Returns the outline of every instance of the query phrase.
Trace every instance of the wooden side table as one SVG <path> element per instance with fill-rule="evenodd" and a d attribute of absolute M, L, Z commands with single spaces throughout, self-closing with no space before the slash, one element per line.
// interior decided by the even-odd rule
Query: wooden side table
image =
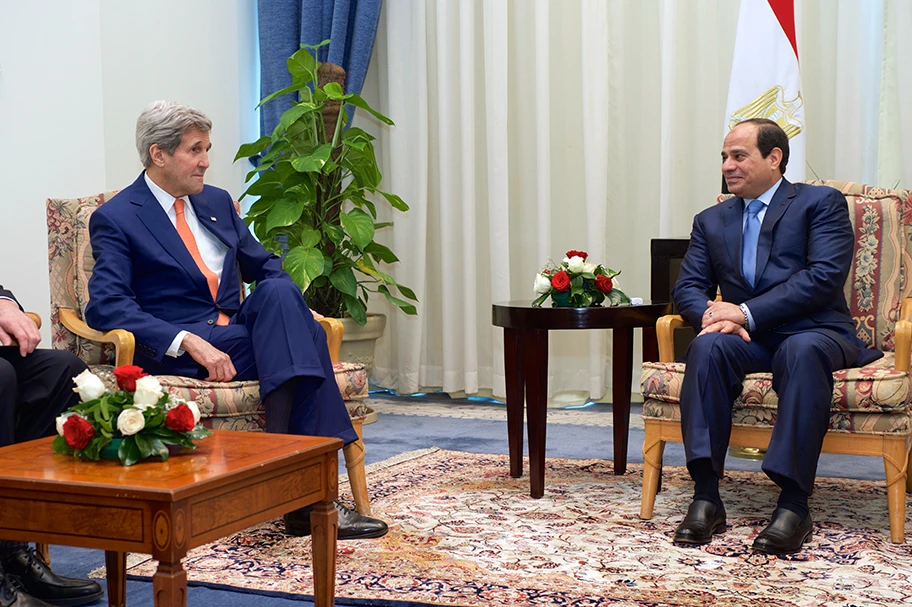
<path fill-rule="evenodd" d="M 671 303 L 653 302 L 635 306 L 572 308 L 531 307 L 531 301 L 512 301 L 493 304 L 492 323 L 504 328 L 504 344 L 508 437 L 511 477 L 522 477 L 523 427 L 523 411 L 524 395 L 528 429 L 531 496 L 537 498 L 543 497 L 547 403 L 548 331 L 572 329 L 613 329 L 612 401 L 615 475 L 626 472 L 627 449 L 631 393 L 629 387 L 632 380 L 633 328 L 643 328 L 643 351 L 645 360 L 658 360 L 655 325 L 658 318 L 671 312 Z"/>
<path fill-rule="evenodd" d="M 311 518 L 315 604 L 322 607 L 333 605 L 337 532 L 337 513 L 333 504 L 338 492 L 338 450 L 342 445 L 341 439 L 216 430 L 212 436 L 199 441 L 197 449 L 176 454 L 166 462 L 144 461 L 127 468 L 114 461 L 82 461 L 52 451 L 50 437 L 0 448 L 0 537 L 12 540 L 44 542 L 105 550 L 109 606 L 125 606 L 125 565 L 127 552 L 147 553 L 160 562 L 152 581 L 155 607 L 186 607 L 187 575 L 180 562 L 188 550 L 301 507 L 315 503 Z"/>

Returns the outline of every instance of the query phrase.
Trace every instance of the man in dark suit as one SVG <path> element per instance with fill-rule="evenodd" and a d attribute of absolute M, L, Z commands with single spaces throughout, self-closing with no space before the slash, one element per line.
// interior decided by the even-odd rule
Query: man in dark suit
<path fill-rule="evenodd" d="M 209 160 L 211 121 L 196 109 L 170 102 L 154 102 L 137 119 L 136 142 L 145 171 L 131 184 L 92 214 L 89 227 L 95 265 L 89 284 L 90 301 L 86 309 L 86 322 L 98 330 L 127 329 L 136 335 L 136 363 L 152 374 L 174 374 L 201 378 L 211 381 L 258 380 L 266 411 L 267 431 L 338 437 L 346 444 L 358 440 L 336 384 L 324 332 L 306 304 L 300 290 L 282 269 L 282 260 L 264 249 L 238 215 L 229 192 L 203 184 Z M 388 532 L 386 524 L 339 505 L 339 539 L 378 537 Z M 286 531 L 294 535 L 310 534 L 309 508 L 286 515 Z M 243 282 L 256 282 L 256 289 L 241 303 L 239 273 Z"/>
<path fill-rule="evenodd" d="M 69 351 L 37 349 L 41 338 L 36 325 L 22 310 L 12 293 L 0 286 L 0 447 L 55 434 L 55 419 L 61 412 L 80 401 L 73 389 L 73 378 L 87 368 L 85 364 Z M 93 581 L 59 577 L 26 543 L 0 540 L 0 607 L 38 607 L 46 605 L 82 605 L 95 602 L 102 597 L 103 591 L 99 584 Z"/>
<path fill-rule="evenodd" d="M 798 552 L 811 535 L 812 521 L 808 505 L 822 444 L 828 425 L 835 370 L 865 364 L 883 355 L 866 349 L 858 337 L 842 290 L 853 258 L 854 236 L 844 195 L 831 188 L 789 183 L 783 176 L 789 156 L 788 137 L 774 121 L 753 118 L 736 125 L 725 138 L 722 153 L 722 172 L 733 197 L 696 215 L 689 245 L 674 291 L 674 300 L 683 317 L 700 333 L 688 347 L 681 397 L 682 427 L 688 469 L 695 483 L 694 500 L 674 534 L 675 543 L 704 544 L 726 529 L 726 514 L 718 489 L 731 430 L 733 402 L 742 391 L 742 381 L 747 373 L 773 372 L 773 388 L 779 397 L 776 422 L 762 468 L 782 490 L 770 522 L 756 537 L 752 548 L 765 553 L 780 554 Z M 722 301 L 713 301 L 719 288 Z"/>

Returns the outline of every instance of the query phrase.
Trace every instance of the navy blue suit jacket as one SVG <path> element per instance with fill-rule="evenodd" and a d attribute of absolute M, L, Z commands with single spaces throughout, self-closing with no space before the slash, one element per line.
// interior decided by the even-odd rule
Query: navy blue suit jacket
<path fill-rule="evenodd" d="M 281 259 L 265 250 L 235 211 L 232 198 L 228 192 L 207 185 L 200 194 L 188 196 L 200 224 L 228 246 L 216 303 L 212 298 L 206 279 L 187 250 L 171 221 L 146 184 L 142 173 L 136 181 L 92 213 L 89 228 L 95 265 L 89 284 L 90 300 L 86 309 L 86 321 L 93 328 L 104 331 L 120 327 L 133 333 L 140 353 L 159 362 L 178 333 L 186 330 L 208 340 L 219 310 L 232 317 L 241 303 L 239 274 L 244 282 L 260 281 L 269 278 L 290 278 L 282 269 Z"/>
<path fill-rule="evenodd" d="M 707 301 L 714 300 L 719 287 L 723 301 L 736 304 L 747 303 L 756 325 L 754 333 L 774 332 L 785 336 L 808 330 L 823 332 L 839 342 L 848 365 L 863 364 L 880 356 L 878 351 L 867 350 L 855 332 L 855 324 L 849 312 L 843 289 L 853 258 L 855 240 L 845 197 L 834 188 L 791 183 L 783 179 L 766 212 L 759 236 L 757 256 L 756 285 L 752 287 L 743 276 L 741 266 L 743 198 L 734 197 L 704 210 L 695 217 L 689 246 L 673 293 L 675 302 L 682 316 L 699 332 Z"/>

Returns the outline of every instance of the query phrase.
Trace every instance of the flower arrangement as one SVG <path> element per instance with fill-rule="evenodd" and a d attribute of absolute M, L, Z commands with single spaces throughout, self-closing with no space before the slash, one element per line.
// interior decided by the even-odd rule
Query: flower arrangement
<path fill-rule="evenodd" d="M 631 300 L 618 288 L 616 278 L 620 272 L 589 261 L 586 251 L 570 250 L 558 266 L 550 260 L 535 277 L 533 288 L 538 297 L 531 304 L 538 308 L 550 296 L 554 307 L 584 307 L 599 306 L 606 300 L 610 306 L 630 304 Z"/>
<path fill-rule="evenodd" d="M 129 466 L 142 459 L 158 455 L 164 461 L 168 459 L 169 447 L 195 449 L 194 441 L 212 434 L 210 430 L 199 424 L 200 412 L 195 401 L 186 402 L 165 392 L 156 378 L 148 375 L 139 366 L 125 365 L 113 369 L 119 390 L 113 393 L 108 392 L 102 379 L 86 370 L 73 379 L 81 401 L 59 416 L 56 421 L 58 435 L 51 446 L 57 452 L 98 461 L 119 442 L 116 454 L 123 465 Z"/>

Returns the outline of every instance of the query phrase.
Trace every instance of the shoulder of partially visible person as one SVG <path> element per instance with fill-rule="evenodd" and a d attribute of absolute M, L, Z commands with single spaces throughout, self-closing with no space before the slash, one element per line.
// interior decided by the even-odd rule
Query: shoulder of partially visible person
<path fill-rule="evenodd" d="M 18 302 L 12 292 L 6 289 L 0 284 L 0 298 L 7 298 L 17 303 L 18 306 Z"/>

